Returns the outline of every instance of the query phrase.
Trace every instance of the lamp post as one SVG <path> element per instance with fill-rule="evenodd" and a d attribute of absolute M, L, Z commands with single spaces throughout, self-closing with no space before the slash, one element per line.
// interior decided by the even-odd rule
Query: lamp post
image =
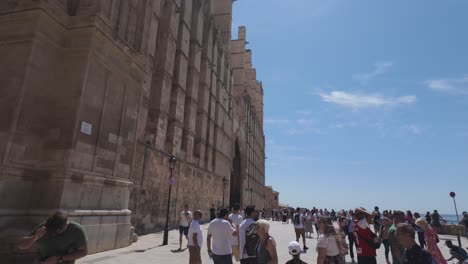
<path fill-rule="evenodd" d="M 225 199 L 225 187 L 227 182 L 229 182 L 229 180 L 225 177 L 224 176 L 222 180 L 223 188 L 223 195 L 222 202 L 222 206 L 224 209 Z"/>
<path fill-rule="evenodd" d="M 170 178 L 169 187 L 168 197 L 166 215 L 166 219 L 164 231 L 163 241 L 163 245 L 167 245 L 168 243 L 168 225 L 169 219 L 170 203 L 172 186 L 174 183 L 173 175 L 173 171 L 175 167 L 176 159 L 173 155 L 169 159 Z"/>
<path fill-rule="evenodd" d="M 459 222 L 460 224 L 458 213 L 456 202 L 455 198 L 456 194 L 455 192 L 450 192 L 450 196 L 453 200 L 454 204 L 454 206 L 457 218 L 457 238 L 459 247 L 463 246 L 461 244 L 460 231 L 458 227 Z"/>

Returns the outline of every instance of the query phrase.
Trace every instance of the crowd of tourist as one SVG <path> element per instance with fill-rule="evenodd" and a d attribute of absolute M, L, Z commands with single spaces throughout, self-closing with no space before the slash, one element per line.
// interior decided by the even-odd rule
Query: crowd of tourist
<path fill-rule="evenodd" d="M 448 239 L 444 244 L 450 251 L 450 258 L 445 258 L 440 249 L 441 243 L 438 235 L 445 220 L 436 210 L 432 213 L 427 212 L 423 218 L 418 212 L 386 211 L 380 212 L 377 206 L 372 213 L 360 207 L 353 210 L 329 211 L 325 209 L 289 209 L 268 213 L 263 210 L 258 210 L 253 206 L 247 206 L 243 211 L 237 203 L 231 210 L 210 208 L 210 222 L 207 227 L 206 250 L 215 264 L 232 264 L 233 260 L 242 264 L 278 264 L 277 244 L 274 237 L 270 236 L 270 221 L 280 221 L 284 224 L 293 224 L 296 240 L 289 243 L 288 250 L 291 258 L 286 264 L 303 264 L 300 255 L 308 250 L 306 237 L 311 239 L 316 233 L 316 264 L 344 264 L 346 255 L 351 258 L 352 263 L 367 264 L 377 264 L 377 250 L 383 245 L 386 264 L 445 264 L 449 261 L 455 261 L 459 263 L 468 263 L 468 253 L 461 247 L 455 245 Z M 30 234 L 19 240 L 18 247 L 25 250 L 37 244 L 39 264 L 70 264 L 87 254 L 87 239 L 83 228 L 77 223 L 68 220 L 66 214 L 57 212 L 35 228 Z M 189 264 L 202 264 L 201 253 L 205 240 L 200 223 L 204 213 L 199 210 L 192 212 L 186 204 L 179 216 L 178 225 L 179 235 L 179 250 L 182 250 L 183 238 L 186 238 L 189 251 Z M 465 229 L 465 235 L 468 235 L 468 213 L 463 211 L 463 217 L 460 223 Z"/>
<path fill-rule="evenodd" d="M 317 238 L 316 249 L 317 255 L 316 264 L 346 264 L 345 256 L 349 255 L 352 263 L 367 264 L 377 264 L 377 250 L 383 245 L 386 263 L 403 264 L 444 264 L 448 261 L 456 260 L 460 263 L 468 263 L 468 254 L 463 248 L 456 246 L 448 239 L 445 244 L 450 250 L 451 258 L 445 259 L 440 250 L 438 234 L 445 220 L 436 210 L 432 213 L 427 212 L 424 218 L 418 213 L 385 210 L 381 213 L 377 206 L 372 213 L 363 208 L 346 211 L 339 211 L 313 208 L 309 210 L 300 208 L 275 211 L 268 213 L 263 210 L 257 211 L 254 206 L 248 206 L 241 212 L 239 205 L 234 205 L 230 214 L 226 209 L 216 210 L 213 206 L 210 210 L 212 220 L 208 226 L 208 253 L 215 264 L 233 263 L 233 259 L 243 264 L 273 264 L 278 263 L 278 257 L 275 239 L 269 234 L 270 224 L 266 219 L 273 221 L 280 221 L 284 224 L 292 223 L 296 239 L 288 244 L 288 251 L 292 257 L 287 264 L 306 263 L 301 260 L 300 255 L 308 250 L 306 238 L 313 238 L 315 233 Z M 199 223 L 195 222 L 194 227 L 190 226 L 189 239 L 194 239 L 191 234 L 198 233 L 198 237 L 202 236 Z M 191 251 L 190 263 L 201 263 L 200 253 L 201 247 L 197 247 L 196 260 L 192 257 L 193 248 Z M 468 215 L 465 211 L 461 223 L 468 231 Z M 217 216 L 212 215 L 217 212 Z"/>

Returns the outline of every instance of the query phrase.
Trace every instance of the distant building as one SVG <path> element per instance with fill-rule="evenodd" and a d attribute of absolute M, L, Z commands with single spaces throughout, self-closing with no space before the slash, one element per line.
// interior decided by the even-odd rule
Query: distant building
<path fill-rule="evenodd" d="M 266 186 L 265 189 L 265 208 L 269 210 L 275 210 L 280 209 L 279 200 L 279 192 L 275 191 L 274 191 L 272 186 Z"/>

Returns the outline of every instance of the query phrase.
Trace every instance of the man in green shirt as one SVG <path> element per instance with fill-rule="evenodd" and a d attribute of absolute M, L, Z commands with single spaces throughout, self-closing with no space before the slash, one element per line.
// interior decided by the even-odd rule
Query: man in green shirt
<path fill-rule="evenodd" d="M 400 260 L 404 249 L 397 239 L 397 225 L 401 223 L 405 223 L 405 213 L 401 211 L 397 211 L 393 212 L 394 224 L 390 227 L 388 232 L 389 236 L 389 242 L 393 260 L 392 264 L 400 264 Z"/>
<path fill-rule="evenodd" d="M 83 257 L 87 255 L 87 239 L 84 230 L 79 224 L 68 221 L 67 215 L 61 212 L 58 212 L 48 218 L 46 222 L 38 225 L 28 236 L 21 238 L 18 245 L 20 249 L 27 249 L 31 247 L 35 244 L 37 245 L 39 263 L 44 264 L 73 264 L 75 260 Z"/>

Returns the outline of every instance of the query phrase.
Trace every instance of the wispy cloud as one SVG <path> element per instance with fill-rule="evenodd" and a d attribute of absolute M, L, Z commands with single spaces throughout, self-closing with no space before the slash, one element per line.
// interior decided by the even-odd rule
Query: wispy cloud
<path fill-rule="evenodd" d="M 381 75 L 389 71 L 389 69 L 393 66 L 393 62 L 383 62 L 379 63 L 375 63 L 373 71 L 366 73 L 357 74 L 353 75 L 353 78 L 362 82 L 365 83 L 380 75 Z"/>
<path fill-rule="evenodd" d="M 416 102 L 416 97 L 411 95 L 398 97 L 386 97 L 381 95 L 375 94 L 370 94 L 350 93 L 342 91 L 333 91 L 329 93 L 319 93 L 319 95 L 322 99 L 325 102 L 337 104 L 341 106 L 351 108 L 355 110 L 365 108 L 373 108 L 387 106 L 392 106 L 406 104 L 411 104 Z"/>
<path fill-rule="evenodd" d="M 454 94 L 468 94 L 468 75 L 466 75 L 460 78 L 435 79 L 425 81 L 425 83 L 431 90 L 439 92 L 442 92 Z"/>
<path fill-rule="evenodd" d="M 307 116 L 303 114 L 301 117 L 288 119 L 267 119 L 264 121 L 265 125 L 272 127 L 278 128 L 282 131 L 290 135 L 300 135 L 310 133 L 321 133 L 322 131 L 318 126 L 319 122 L 315 119 Z"/>

